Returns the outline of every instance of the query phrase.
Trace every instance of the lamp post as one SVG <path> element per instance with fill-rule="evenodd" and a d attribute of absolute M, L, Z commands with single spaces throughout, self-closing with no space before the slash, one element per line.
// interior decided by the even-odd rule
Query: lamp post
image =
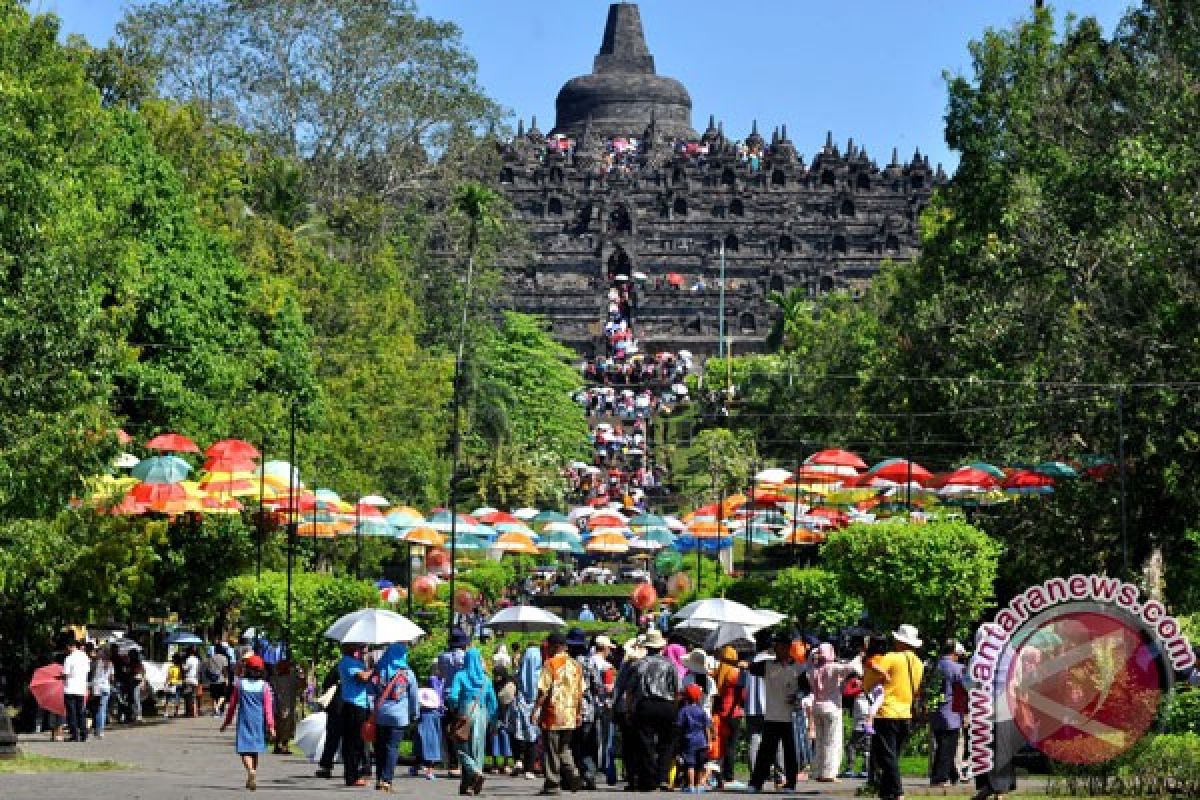
<path fill-rule="evenodd" d="M 297 410 L 294 398 L 290 412 L 289 439 L 289 516 L 287 530 L 286 608 L 285 623 L 285 651 L 290 654 L 290 645 L 292 630 L 294 548 L 297 529 L 297 504 L 296 500 L 297 478 L 295 465 L 296 455 L 296 442 Z"/>

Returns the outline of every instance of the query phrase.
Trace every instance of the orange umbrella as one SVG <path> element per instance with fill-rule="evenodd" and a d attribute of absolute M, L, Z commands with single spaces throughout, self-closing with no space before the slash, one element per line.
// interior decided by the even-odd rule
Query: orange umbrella
<path fill-rule="evenodd" d="M 508 532 L 500 535 L 491 548 L 504 552 L 536 555 L 541 553 L 528 535 L 517 532 Z"/>
<path fill-rule="evenodd" d="M 783 544 L 788 545 L 811 544 L 818 544 L 824 542 L 827 535 L 821 532 L 798 529 L 784 537 Z"/>
<path fill-rule="evenodd" d="M 441 546 L 445 543 L 446 539 L 440 532 L 428 527 L 418 527 L 410 530 L 402 537 L 404 541 L 412 545 L 425 546 Z"/>
<path fill-rule="evenodd" d="M 727 526 L 722 524 L 720 525 L 715 521 L 711 521 L 706 520 L 693 523 L 688 526 L 687 533 L 698 539 L 727 537 L 732 535 L 731 529 Z"/>
<path fill-rule="evenodd" d="M 620 533 L 608 532 L 592 536 L 585 542 L 585 548 L 588 553 L 599 554 L 623 554 L 629 551 L 629 543 Z"/>
<path fill-rule="evenodd" d="M 209 446 L 203 453 L 210 459 L 226 459 L 249 460 L 259 458 L 261 453 L 251 444 L 243 440 L 235 439 L 224 439 Z"/>

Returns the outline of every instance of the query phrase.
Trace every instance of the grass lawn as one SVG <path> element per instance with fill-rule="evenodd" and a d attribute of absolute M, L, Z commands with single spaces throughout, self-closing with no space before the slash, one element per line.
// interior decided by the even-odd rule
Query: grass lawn
<path fill-rule="evenodd" d="M 632 583 L 602 584 L 588 583 L 583 583 L 572 586 L 560 587 L 548 598 L 547 602 L 552 605 L 555 597 L 584 597 L 625 598 L 629 597 L 635 587 Z"/>
<path fill-rule="evenodd" d="M 50 772 L 90 772 L 129 769 L 128 765 L 109 760 L 99 761 L 86 761 L 44 756 L 21 752 L 15 759 L 0 759 L 0 774 L 26 774 Z"/>

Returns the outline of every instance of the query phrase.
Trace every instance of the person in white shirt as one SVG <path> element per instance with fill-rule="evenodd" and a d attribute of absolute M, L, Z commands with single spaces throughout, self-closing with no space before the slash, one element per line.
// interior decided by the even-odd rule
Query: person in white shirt
<path fill-rule="evenodd" d="M 783 744 L 785 775 L 785 791 L 795 789 L 798 770 L 796 746 L 792 730 L 792 711 L 797 695 L 802 665 L 796 663 L 791 656 L 792 635 L 782 631 L 774 637 L 774 659 L 754 660 L 748 669 L 748 673 L 763 679 L 764 717 L 762 738 L 749 786 L 751 791 L 760 792 L 770 772 L 773 761 L 770 757 L 779 745 Z"/>
<path fill-rule="evenodd" d="M 112 690 L 114 678 L 114 667 L 104 648 L 97 648 L 93 662 L 91 682 L 91 691 L 97 702 L 95 714 L 93 720 L 93 731 L 97 739 L 103 739 L 107 718 L 108 701 Z"/>
<path fill-rule="evenodd" d="M 86 741 L 88 732 L 85 704 L 91 667 L 91 660 L 72 637 L 66 642 L 67 654 L 63 667 L 64 699 L 69 736 L 69 741 Z"/>
<path fill-rule="evenodd" d="M 200 662 L 195 647 L 189 647 L 183 667 L 184 678 L 183 691 L 186 717 L 198 717 L 198 691 L 200 680 Z"/>

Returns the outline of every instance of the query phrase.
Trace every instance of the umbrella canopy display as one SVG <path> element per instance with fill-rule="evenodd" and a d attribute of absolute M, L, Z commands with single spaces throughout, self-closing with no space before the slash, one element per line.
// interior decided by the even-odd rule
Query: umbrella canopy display
<path fill-rule="evenodd" d="M 629 527 L 636 529 L 656 527 L 666 527 L 667 523 L 666 519 L 660 516 L 653 514 L 639 514 L 628 520 Z"/>
<path fill-rule="evenodd" d="M 1033 469 L 1034 471 L 1053 478 L 1061 479 L 1078 477 L 1078 472 L 1070 465 L 1060 461 L 1047 461 L 1037 464 Z"/>
<path fill-rule="evenodd" d="M 415 509 L 405 506 L 399 506 L 389 510 L 386 516 L 387 522 L 397 528 L 406 528 L 419 526 L 425 523 L 425 519 L 423 515 Z"/>
<path fill-rule="evenodd" d="M 445 544 L 446 538 L 442 534 L 430 527 L 422 527 L 412 528 L 398 537 L 411 545 L 426 546 L 441 546 Z"/>
<path fill-rule="evenodd" d="M 386 609 L 364 609 L 343 616 L 334 622 L 325 632 L 325 637 L 344 643 L 383 644 L 398 642 L 411 642 L 424 635 L 425 631 L 406 617 Z"/>
<path fill-rule="evenodd" d="M 65 716 L 66 712 L 64 695 L 63 668 L 60 664 L 51 664 L 35 670 L 29 684 L 29 688 L 39 707 L 56 714 Z"/>
<path fill-rule="evenodd" d="M 787 482 L 792 479 L 793 473 L 788 470 L 780 468 L 768 468 L 757 473 L 754 477 L 755 482 L 762 483 L 770 483 L 774 484 Z"/>
<path fill-rule="evenodd" d="M 565 626 L 565 622 L 558 616 L 546 610 L 532 606 L 518 605 L 500 611 L 488 620 L 487 626 L 498 632 L 520 632 L 555 631 Z"/>
<path fill-rule="evenodd" d="M 203 644 L 203 639 L 194 633 L 189 631 L 178 631 L 169 635 L 165 640 L 165 644 L 170 645 L 194 645 Z"/>
<path fill-rule="evenodd" d="M 566 515 L 556 511 L 542 511 L 531 520 L 531 524 L 537 529 L 541 530 L 547 525 L 556 523 L 563 524 L 570 524 L 570 520 Z"/>
<path fill-rule="evenodd" d="M 1003 480 L 1001 485 L 1004 490 L 1012 494 L 1048 494 L 1054 491 L 1055 480 L 1051 476 L 1031 470 L 1017 470 Z"/>
<path fill-rule="evenodd" d="M 223 439 L 209 446 L 204 452 L 205 456 L 211 459 L 216 458 L 223 459 L 252 460 L 260 457 L 260 453 L 256 447 L 248 442 L 238 439 Z"/>
<path fill-rule="evenodd" d="M 154 437 L 145 443 L 145 448 L 169 452 L 188 452 L 199 453 L 200 449 L 190 438 L 177 433 L 165 433 Z"/>
<path fill-rule="evenodd" d="M 114 468 L 125 469 L 136 467 L 140 461 L 137 457 L 129 453 L 119 453 L 112 463 Z"/>
<path fill-rule="evenodd" d="M 902 483 L 910 479 L 918 483 L 924 484 L 933 477 L 931 472 L 915 462 L 910 464 L 907 460 L 899 458 L 893 458 L 881 462 L 870 469 L 869 474 L 875 477 Z"/>

